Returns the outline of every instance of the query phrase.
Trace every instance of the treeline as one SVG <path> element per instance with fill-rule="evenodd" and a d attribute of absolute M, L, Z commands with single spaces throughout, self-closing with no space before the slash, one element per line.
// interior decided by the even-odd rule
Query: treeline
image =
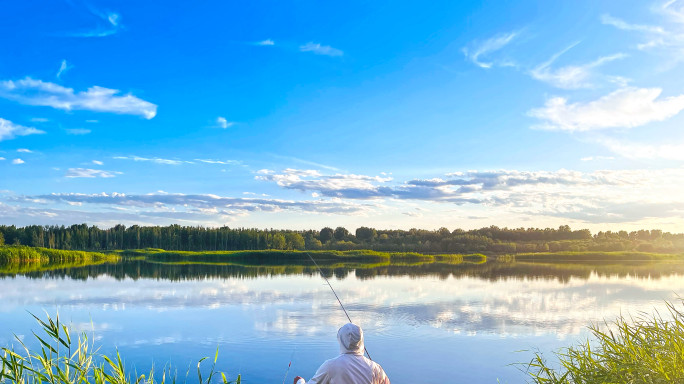
<path fill-rule="evenodd" d="M 302 231 L 221 227 L 217 228 L 180 226 L 129 226 L 119 225 L 106 229 L 80 224 L 69 226 L 0 226 L 0 244 L 23 245 L 55 249 L 100 251 L 122 249 L 158 248 L 167 250 L 198 251 L 287 249 L 294 250 L 342 250 L 365 249 L 380 251 L 439 253 L 475 253 L 480 252 L 507 253 L 617 251 L 667 252 L 684 252 L 684 234 L 674 234 L 657 230 L 647 230 L 591 233 L 588 229 L 574 230 L 566 225 L 555 228 L 501 228 L 494 226 L 473 230 L 441 228 L 437 230 L 383 230 L 366 227 L 357 228 L 353 233 L 342 227 Z"/>

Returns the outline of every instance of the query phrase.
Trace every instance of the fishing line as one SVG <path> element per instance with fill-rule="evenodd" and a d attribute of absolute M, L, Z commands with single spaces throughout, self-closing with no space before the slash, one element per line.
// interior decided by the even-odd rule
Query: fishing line
<path fill-rule="evenodd" d="M 320 274 L 324 279 L 331 290 L 335 296 L 340 306 L 341 307 L 350 323 L 354 323 L 353 322 L 350 317 L 341 301 L 339 297 L 332 286 L 329 281 L 324 274 L 320 267 L 308 252 L 305 252 L 317 268 Z M 364 352 L 372 362 L 372 359 L 370 355 L 364 345 Z"/>
<path fill-rule="evenodd" d="M 292 362 L 294 354 L 296 351 L 296 347 L 295 349 L 291 355 L 290 361 L 283 380 L 283 384 L 284 384 L 288 374 L 291 367 Z"/>

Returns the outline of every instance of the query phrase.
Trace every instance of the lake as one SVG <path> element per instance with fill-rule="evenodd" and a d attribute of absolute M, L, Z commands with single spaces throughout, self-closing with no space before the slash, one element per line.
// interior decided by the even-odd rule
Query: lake
<path fill-rule="evenodd" d="M 293 364 L 284 382 L 291 383 L 295 374 L 310 378 L 323 360 L 338 355 L 336 331 L 347 320 L 329 288 L 314 267 L 279 265 L 264 267 L 239 266 L 220 263 L 164 263 L 141 260 L 124 260 L 114 263 L 5 276 L 0 277 L 0 346 L 12 344 L 13 334 L 31 343 L 31 331 L 39 329 L 27 311 L 44 317 L 45 311 L 71 324 L 72 328 L 93 335 L 104 354 L 119 350 L 128 368 L 145 374 L 154 363 L 158 371 L 169 363 L 176 367 L 182 382 L 190 366 L 189 382 L 194 382 L 197 359 L 219 352 L 218 369 L 227 372 L 229 379 L 241 373 L 245 383 L 282 383 L 291 360 Z M 586 325 L 619 315 L 664 308 L 664 300 L 672 300 L 684 293 L 684 262 L 575 262 L 557 263 L 488 261 L 484 263 L 401 265 L 380 266 L 376 268 L 323 267 L 353 321 L 364 328 L 368 353 L 384 367 L 393 383 L 517 383 L 525 383 L 525 376 L 514 363 L 528 362 L 534 351 L 549 352 L 587 338 Z"/>

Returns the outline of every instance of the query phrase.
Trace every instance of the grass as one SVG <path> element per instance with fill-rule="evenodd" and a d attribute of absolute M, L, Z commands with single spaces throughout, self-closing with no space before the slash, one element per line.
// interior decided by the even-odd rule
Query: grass
<path fill-rule="evenodd" d="M 21 347 L 18 351 L 11 348 L 2 348 L 0 375 L 0 383 L 5 384 L 156 384 L 177 383 L 177 378 L 170 368 L 164 368 L 158 378 L 153 367 L 147 375 L 137 375 L 126 371 L 123 360 L 117 350 L 116 356 L 99 355 L 94 344 L 90 342 L 85 332 L 79 335 L 76 339 L 72 338 L 69 327 L 61 323 L 58 316 L 53 320 L 49 315 L 45 321 L 34 316 L 43 331 L 41 335 L 33 333 L 39 344 L 40 350 L 30 350 L 20 338 L 15 337 Z M 218 374 L 215 369 L 219 353 L 217 348 L 212 365 L 207 375 L 203 376 L 201 364 L 207 357 L 200 359 L 197 365 L 198 384 L 219 383 Z M 228 381 L 224 373 L 219 373 L 222 384 L 241 384 L 240 374 L 234 381 Z"/>
<path fill-rule="evenodd" d="M 589 251 L 587 252 L 551 252 L 529 253 L 522 253 L 506 256 L 512 256 L 517 261 L 603 261 L 610 260 L 633 261 L 656 260 L 680 260 L 684 259 L 684 254 L 671 254 L 644 252 L 626 251 L 617 251 L 603 252 Z"/>
<path fill-rule="evenodd" d="M 37 247 L 19 246 L 0 246 L 0 274 L 8 274 L 25 273 L 37 271 L 44 271 L 54 269 L 79 267 L 98 264 L 115 261 L 119 259 L 118 255 L 93 252 L 61 250 L 50 249 Z"/>
<path fill-rule="evenodd" d="M 671 303 L 667 303 L 669 316 L 664 317 L 657 313 L 651 315 L 641 314 L 637 319 L 621 316 L 612 323 L 605 323 L 604 331 L 597 325 L 589 326 L 595 340 L 572 346 L 555 354 L 561 366 L 555 368 L 538 352 L 527 366 L 527 372 L 533 383 L 548 384 L 592 384 L 615 383 L 644 384 L 684 384 L 684 312 Z"/>

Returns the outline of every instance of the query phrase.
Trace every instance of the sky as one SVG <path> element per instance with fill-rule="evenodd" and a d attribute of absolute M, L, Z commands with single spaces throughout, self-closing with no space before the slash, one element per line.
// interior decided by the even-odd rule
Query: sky
<path fill-rule="evenodd" d="M 575 229 L 606 230 L 656 228 L 679 233 L 684 227 L 684 56 L 684 0 L 650 1 L 350 1 L 342 3 L 311 1 L 256 1 L 142 2 L 133 1 L 3 1 L 0 28 L 0 224 L 29 225 L 165 225 L 169 224 L 292 229 L 369 226 L 383 229 L 512 227 L 555 227 L 566 224 Z"/>

